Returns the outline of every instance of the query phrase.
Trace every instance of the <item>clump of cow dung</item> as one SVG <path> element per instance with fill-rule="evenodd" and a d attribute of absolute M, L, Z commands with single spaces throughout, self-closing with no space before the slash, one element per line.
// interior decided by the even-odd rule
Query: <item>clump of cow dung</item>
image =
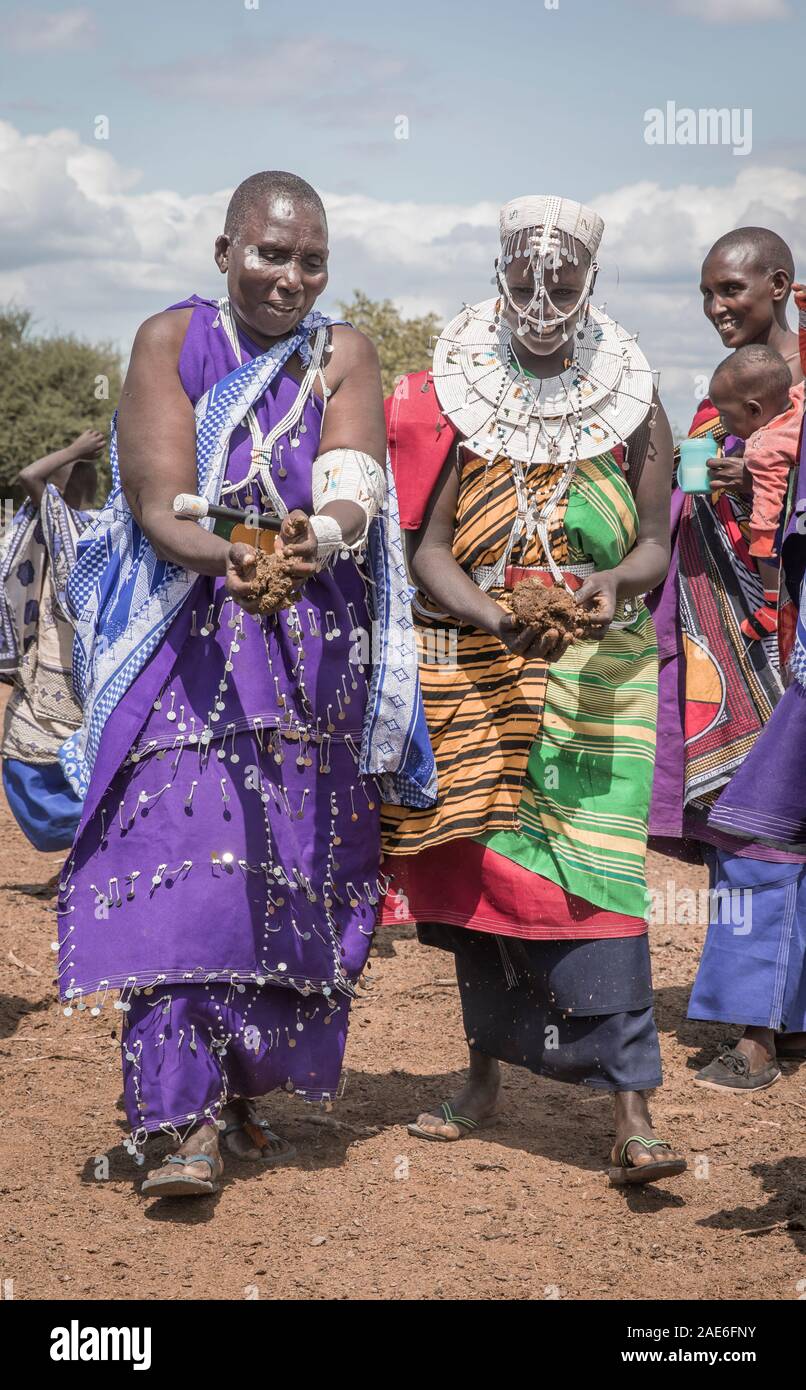
<path fill-rule="evenodd" d="M 258 550 L 256 561 L 256 576 L 251 586 L 250 598 L 258 600 L 258 612 L 262 615 L 270 615 L 290 606 L 296 595 L 300 583 L 292 575 L 293 561 L 286 558 L 281 553 Z M 290 521 L 286 529 L 285 541 L 299 540 L 307 531 L 307 521 L 300 517 Z"/>
<path fill-rule="evenodd" d="M 291 605 L 297 587 L 292 574 L 292 562 L 277 553 L 268 553 L 261 550 L 257 552 L 256 565 L 256 575 L 250 587 L 250 598 L 258 600 L 258 612 L 262 615 L 272 614 Z"/>
<path fill-rule="evenodd" d="M 534 627 L 540 635 L 553 628 L 562 637 L 583 638 L 590 635 L 592 615 L 577 605 L 573 597 L 565 588 L 555 585 L 548 587 L 536 578 L 527 578 L 518 582 L 507 597 L 510 610 L 518 621 L 525 627 Z"/>

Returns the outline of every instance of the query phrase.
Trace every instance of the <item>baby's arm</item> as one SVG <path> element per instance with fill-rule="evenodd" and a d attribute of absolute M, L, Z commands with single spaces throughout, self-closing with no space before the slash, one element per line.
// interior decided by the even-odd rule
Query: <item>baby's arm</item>
<path fill-rule="evenodd" d="M 740 626 L 748 639 L 757 640 L 771 635 L 776 631 L 779 587 L 779 570 L 775 544 L 791 472 L 796 460 L 802 417 L 800 409 L 793 409 L 791 422 L 775 430 L 762 430 L 748 440 L 745 455 L 745 462 L 751 476 L 753 503 L 750 524 L 750 552 L 755 558 L 763 590 L 763 603 Z"/>
<path fill-rule="evenodd" d="M 775 555 L 775 538 L 787 492 L 791 471 L 795 464 L 802 416 L 799 411 L 793 410 L 793 423 L 774 431 L 758 431 L 758 443 L 753 435 L 748 441 L 745 453 L 745 464 L 751 476 L 753 502 L 750 523 L 750 553 L 756 557 L 767 558 Z"/>

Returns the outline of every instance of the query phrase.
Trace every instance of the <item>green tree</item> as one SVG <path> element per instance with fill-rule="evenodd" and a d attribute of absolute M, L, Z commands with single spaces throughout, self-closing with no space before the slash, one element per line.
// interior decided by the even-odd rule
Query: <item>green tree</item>
<path fill-rule="evenodd" d="M 442 325 L 438 316 L 432 313 L 416 318 L 404 318 L 391 300 L 375 301 L 356 289 L 350 302 L 340 302 L 338 307 L 342 316 L 374 342 L 379 354 L 384 394 L 389 396 L 402 375 L 430 367 L 432 359 L 432 340 L 440 332 Z"/>
<path fill-rule="evenodd" d="M 32 315 L 26 310 L 13 305 L 0 306 L 0 494 L 21 501 L 22 494 L 13 481 L 23 466 L 65 445 L 89 427 L 108 433 L 121 385 L 121 361 L 113 345 L 86 343 L 71 335 L 36 336 L 32 331 Z M 99 502 L 109 489 L 110 476 L 107 454 L 99 460 Z"/>

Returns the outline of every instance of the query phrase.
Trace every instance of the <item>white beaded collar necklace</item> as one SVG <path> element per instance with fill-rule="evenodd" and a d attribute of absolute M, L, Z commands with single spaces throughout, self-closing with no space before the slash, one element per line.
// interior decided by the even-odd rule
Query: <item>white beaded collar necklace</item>
<path fill-rule="evenodd" d="M 550 463 L 558 466 L 603 454 L 626 440 L 644 420 L 651 405 L 655 381 L 645 357 L 634 338 L 601 310 L 591 307 L 586 319 L 574 328 L 572 364 L 557 377 L 541 380 L 528 378 L 512 352 L 510 328 L 497 316 L 501 301 L 490 299 L 473 306 L 467 304 L 441 334 L 434 349 L 433 379 L 440 407 L 471 451 L 490 460 L 502 454 L 521 464 Z"/>

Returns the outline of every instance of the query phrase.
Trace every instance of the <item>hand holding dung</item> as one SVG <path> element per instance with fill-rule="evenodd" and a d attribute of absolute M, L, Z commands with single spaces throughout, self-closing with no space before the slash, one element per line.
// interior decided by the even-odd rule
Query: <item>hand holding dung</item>
<path fill-rule="evenodd" d="M 275 548 L 285 559 L 291 562 L 290 573 L 303 582 L 316 574 L 317 539 L 306 514 L 301 509 L 295 509 L 284 518 Z"/>
<path fill-rule="evenodd" d="M 501 638 L 514 654 L 557 661 L 577 639 L 598 639 L 604 635 L 615 611 L 615 589 L 605 574 L 593 576 L 582 586 L 575 596 L 559 585 L 546 586 L 539 578 L 527 578 L 517 583 L 504 601 L 509 612 L 502 622 Z"/>
<path fill-rule="evenodd" d="M 576 592 L 574 598 L 577 609 L 577 615 L 581 628 L 578 635 L 589 640 L 600 641 L 606 634 L 615 615 L 618 602 L 617 582 L 612 571 L 602 571 L 590 575 Z"/>
<path fill-rule="evenodd" d="M 254 547 L 243 542 L 230 544 L 226 564 L 226 592 L 242 607 L 249 613 L 254 614 L 258 612 L 258 599 L 255 595 L 258 555 L 263 553 L 257 551 Z"/>
<path fill-rule="evenodd" d="M 272 614 L 291 605 L 298 598 L 302 584 L 315 573 L 316 539 L 311 530 L 307 516 L 301 511 L 297 510 L 288 514 L 283 521 L 273 552 L 255 551 L 249 546 L 232 546 L 230 552 L 238 577 L 245 579 L 244 600 L 238 599 L 248 611 L 262 615 Z M 234 555 L 236 551 L 246 551 L 246 555 Z"/>

